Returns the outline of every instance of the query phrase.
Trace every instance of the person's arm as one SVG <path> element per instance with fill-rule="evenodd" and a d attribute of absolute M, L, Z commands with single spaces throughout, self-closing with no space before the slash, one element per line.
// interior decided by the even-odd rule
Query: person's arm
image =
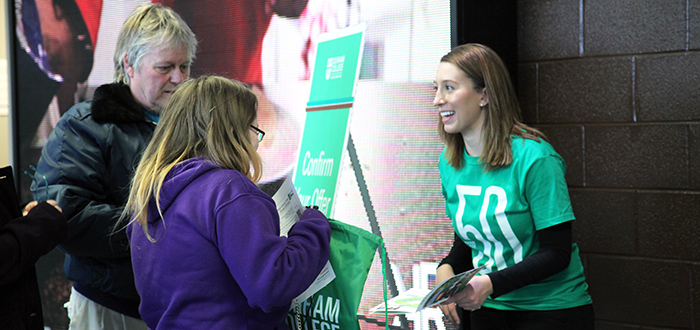
<path fill-rule="evenodd" d="M 436 285 L 455 275 L 473 268 L 472 255 L 471 249 L 465 244 L 459 236 L 455 232 L 453 246 L 448 254 L 440 263 L 436 272 Z M 447 319 L 455 325 L 460 325 L 460 319 L 459 314 L 454 303 L 442 304 L 439 307 Z"/>
<path fill-rule="evenodd" d="M 65 219 L 58 209 L 46 202 L 42 202 L 33 207 L 25 216 L 9 221 L 0 231 L 0 279 L 0 285 L 5 285 L 11 283 L 34 266 L 38 259 L 50 251 L 66 237 L 67 224 Z"/>
<path fill-rule="evenodd" d="M 220 208 L 217 213 L 217 237 L 220 254 L 228 265 L 232 275 L 247 298 L 249 305 L 267 311 L 282 307 L 286 307 L 312 283 L 328 260 L 330 253 L 330 225 L 327 219 L 320 211 L 311 208 L 304 210 L 300 220 L 290 230 L 287 237 L 279 236 L 279 220 L 273 200 L 262 195 L 250 195 L 239 198 L 228 206 Z"/>
<path fill-rule="evenodd" d="M 538 282 L 561 271 L 567 267 L 570 261 L 571 247 L 571 221 L 537 231 L 539 238 L 540 248 L 537 252 L 525 258 L 519 263 L 499 271 L 490 273 L 485 276 L 477 276 L 472 279 L 467 287 L 445 302 L 445 304 L 455 303 L 465 310 L 479 309 L 488 296 L 494 298 L 530 284 Z"/>
<path fill-rule="evenodd" d="M 472 254 L 471 248 L 469 248 L 459 236 L 455 232 L 453 245 L 447 256 L 440 261 L 439 267 L 445 264 L 449 264 L 452 268 L 455 274 L 457 274 L 473 269 Z"/>
<path fill-rule="evenodd" d="M 573 217 L 566 182 L 564 178 L 565 166 L 562 159 L 556 155 L 552 155 L 540 159 L 534 163 L 527 173 L 525 180 L 525 196 L 530 206 L 530 212 L 535 223 L 546 223 L 552 219 L 567 220 L 558 224 L 537 230 L 538 250 L 518 263 L 502 270 L 490 273 L 486 276 L 478 276 L 472 279 L 468 287 L 455 297 L 454 301 L 467 310 L 479 308 L 488 296 L 495 298 L 527 285 L 539 282 L 565 269 L 570 263 L 572 245 L 571 230 L 571 221 Z"/>
<path fill-rule="evenodd" d="M 538 251 L 531 255 L 525 258 L 519 263 L 499 271 L 488 274 L 493 285 L 493 292 L 490 297 L 495 298 L 530 284 L 539 282 L 567 268 L 570 262 L 572 243 L 571 220 L 564 223 L 537 231 L 540 247 Z"/>
<path fill-rule="evenodd" d="M 46 177 L 36 176 L 37 185 L 31 185 L 35 198 L 43 197 L 47 189 L 49 198 L 57 201 L 68 221 L 68 236 L 66 241 L 60 245 L 61 249 L 73 256 L 103 258 L 129 257 L 128 242 L 124 231 L 115 231 L 114 226 L 120 218 L 123 208 L 119 203 L 119 197 L 109 190 L 107 180 L 108 166 L 107 162 L 116 162 L 110 166 L 117 166 L 119 159 L 110 159 L 111 154 L 103 155 L 102 148 L 109 147 L 100 144 L 106 141 L 98 141 L 93 132 L 103 129 L 91 121 L 80 118 L 64 116 L 55 128 L 45 146 L 37 166 L 38 171 Z M 126 182 L 123 189 L 128 189 Z M 48 182 L 48 189 L 44 185 Z M 76 115 L 70 113 L 66 116 Z"/>
<path fill-rule="evenodd" d="M 493 284 L 493 290 L 492 299 L 527 285 L 539 282 L 567 268 L 570 262 L 572 245 L 572 237 L 571 221 L 574 217 L 569 198 L 568 188 L 565 178 L 565 164 L 562 158 L 554 154 L 536 160 L 530 167 L 525 177 L 524 186 L 524 196 L 528 202 L 530 210 L 535 226 L 540 226 L 537 231 L 539 250 L 524 259 L 519 263 L 489 275 Z M 550 226 L 545 225 L 553 222 L 558 224 Z"/>

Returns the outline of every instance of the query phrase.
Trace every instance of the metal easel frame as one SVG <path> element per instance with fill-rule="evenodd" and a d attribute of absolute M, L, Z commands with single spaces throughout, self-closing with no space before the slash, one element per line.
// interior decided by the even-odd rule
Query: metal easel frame
<path fill-rule="evenodd" d="M 367 214 L 372 233 L 383 239 L 379 225 L 376 216 L 374 208 L 371 201 L 366 183 L 356 150 L 352 136 L 349 132 L 347 147 L 352 165 L 361 194 L 365 210 Z M 396 296 L 399 294 L 393 272 L 390 266 L 389 257 L 387 252 L 385 261 L 387 281 L 391 295 Z M 401 325 L 401 329 L 409 329 L 407 318 L 403 315 L 399 315 Z M 370 322 L 371 319 L 363 318 L 366 322 Z M 386 320 L 387 324 L 390 320 Z"/>

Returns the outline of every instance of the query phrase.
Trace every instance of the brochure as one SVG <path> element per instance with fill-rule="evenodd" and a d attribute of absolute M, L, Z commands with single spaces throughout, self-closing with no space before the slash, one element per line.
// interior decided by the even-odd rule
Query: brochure
<path fill-rule="evenodd" d="M 419 311 L 425 308 L 435 306 L 445 301 L 463 289 L 471 279 L 480 271 L 486 267 L 482 266 L 465 272 L 452 276 L 436 286 L 436 287 L 427 294 L 419 304 L 416 311 Z"/>
<path fill-rule="evenodd" d="M 275 201 L 280 220 L 280 235 L 286 237 L 289 231 L 294 224 L 298 222 L 305 208 L 301 203 L 296 189 L 289 178 L 287 176 L 281 185 L 271 197 Z"/>
<path fill-rule="evenodd" d="M 275 201 L 280 220 L 280 235 L 286 237 L 289 231 L 296 222 L 298 222 L 305 208 L 301 203 L 296 189 L 288 176 L 278 188 L 269 186 L 262 190 L 270 194 L 269 190 L 277 189 L 271 197 Z M 303 302 L 328 284 L 336 277 L 335 273 L 329 261 L 328 260 L 324 267 L 309 288 L 296 298 L 294 302 Z"/>
<path fill-rule="evenodd" d="M 433 290 L 412 288 L 387 301 L 387 308 L 384 307 L 384 302 L 370 309 L 369 314 L 391 314 L 391 315 L 415 313 L 427 308 L 436 306 L 463 289 L 469 281 L 486 266 L 482 266 L 456 275 L 447 279 L 438 285 Z"/>

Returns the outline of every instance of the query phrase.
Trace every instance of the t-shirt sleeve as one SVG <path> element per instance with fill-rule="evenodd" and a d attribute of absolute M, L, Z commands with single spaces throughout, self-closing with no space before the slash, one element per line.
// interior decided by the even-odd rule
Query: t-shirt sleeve
<path fill-rule="evenodd" d="M 531 213 L 536 230 L 541 230 L 563 222 L 574 220 L 575 218 L 571 205 L 567 184 L 565 178 L 566 165 L 560 156 L 553 154 L 540 158 L 534 162 L 527 172 L 525 179 L 525 186 L 524 193 L 529 204 Z"/>
<path fill-rule="evenodd" d="M 438 166 L 440 174 L 441 184 L 441 191 L 443 198 L 443 200 L 447 201 L 447 194 L 445 188 L 445 178 L 446 166 L 451 166 L 447 164 L 447 160 L 445 159 L 446 149 L 443 149 L 438 162 Z M 445 203 L 445 212 L 449 219 L 454 219 L 454 214 L 451 214 L 450 209 L 447 203 Z"/>

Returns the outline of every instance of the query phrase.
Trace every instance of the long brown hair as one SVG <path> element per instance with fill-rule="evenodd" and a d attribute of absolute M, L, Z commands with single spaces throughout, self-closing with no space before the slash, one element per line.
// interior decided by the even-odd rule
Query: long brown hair
<path fill-rule="evenodd" d="M 484 143 L 483 151 L 479 159 L 484 165 L 486 171 L 507 166 L 512 163 L 511 134 L 521 137 L 538 141 L 545 138 L 543 133 L 521 122 L 521 110 L 508 71 L 499 56 L 489 47 L 479 44 L 465 44 L 452 49 L 449 53 L 442 57 L 441 62 L 448 62 L 453 64 L 463 71 L 472 82 L 476 91 L 480 92 L 486 89 L 489 101 L 484 110 L 486 112 L 482 136 Z M 446 155 L 449 164 L 458 169 L 463 166 L 465 145 L 462 135 L 458 133 L 446 133 L 443 122 L 439 121 L 438 127 L 439 135 L 447 145 Z"/>
<path fill-rule="evenodd" d="M 249 128 L 257 116 L 257 99 L 254 93 L 243 83 L 216 76 L 203 76 L 181 83 L 173 94 L 159 122 L 153 138 L 146 149 L 135 172 L 129 196 L 123 216 L 133 215 L 134 220 L 140 223 L 149 240 L 153 241 L 147 230 L 147 212 L 149 201 L 154 198 L 160 214 L 160 191 L 165 177 L 174 166 L 185 160 L 196 157 L 204 157 L 224 168 L 237 170 L 254 182 L 258 182 L 262 174 L 262 161 L 250 140 Z"/>

